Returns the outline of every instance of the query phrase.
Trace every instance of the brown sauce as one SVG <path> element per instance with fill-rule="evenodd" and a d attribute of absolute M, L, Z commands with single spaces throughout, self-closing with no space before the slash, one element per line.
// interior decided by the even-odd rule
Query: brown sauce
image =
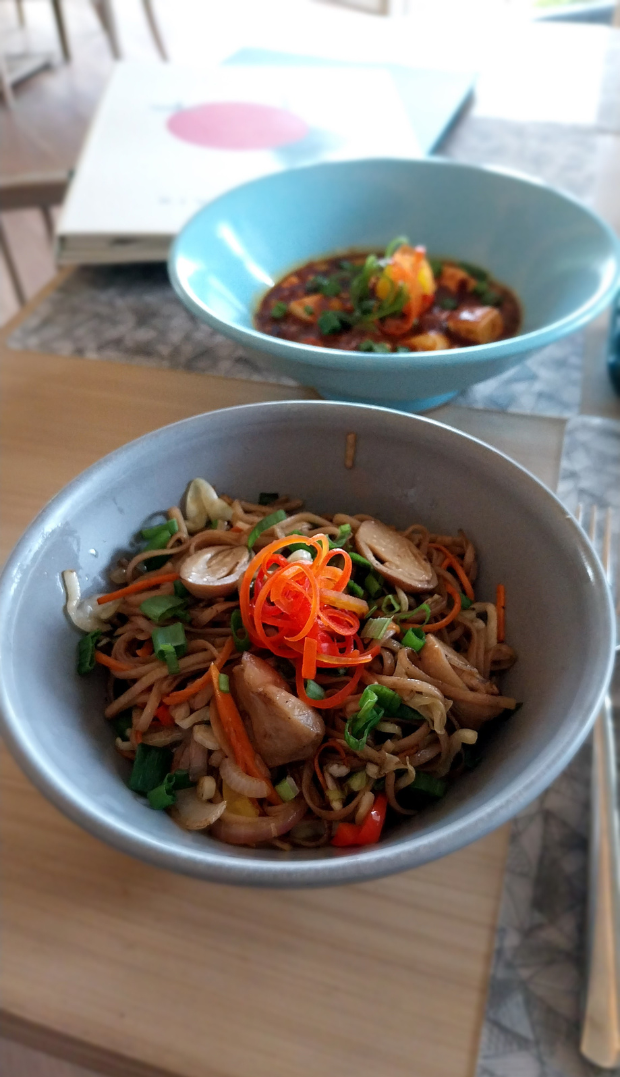
<path fill-rule="evenodd" d="M 520 303 L 514 293 L 479 267 L 442 258 L 425 258 L 423 248 L 415 248 L 416 257 L 424 259 L 432 283 L 423 299 L 423 307 L 412 320 L 406 317 L 408 307 L 396 315 L 378 316 L 383 308 L 375 290 L 380 276 L 391 263 L 379 254 L 376 269 L 360 299 L 360 277 L 369 256 L 357 252 L 348 257 L 341 255 L 312 261 L 288 274 L 263 296 L 255 317 L 256 327 L 266 334 L 309 345 L 363 352 L 427 351 L 466 347 L 512 337 L 518 333 L 521 319 Z M 404 245 L 400 250 L 413 253 L 413 248 Z"/>

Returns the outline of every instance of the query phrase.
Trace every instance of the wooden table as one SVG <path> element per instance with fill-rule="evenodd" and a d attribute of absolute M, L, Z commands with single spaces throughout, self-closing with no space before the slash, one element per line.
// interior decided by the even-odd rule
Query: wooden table
<path fill-rule="evenodd" d="M 4 928 L 2 996 L 5 1034 L 107 1073 L 188 1077 L 326 1077 L 473 1077 L 509 830 L 505 827 L 454 855 L 394 878 L 333 889 L 292 892 L 243 890 L 186 879 L 134 861 L 85 834 L 44 801 L 5 753 L 3 760 Z M 45 501 L 77 473 L 104 454 L 151 429 L 192 414 L 237 403 L 315 395 L 311 391 L 105 362 L 12 351 L 3 344 L 15 323 L 0 336 L 3 377 L 3 550 L 5 554 Z M 503 449 L 553 488 L 558 478 L 564 421 L 447 406 L 432 415 Z M 607 382 L 602 361 L 605 318 L 589 330 L 583 411 L 620 417 L 620 407 Z M 618 224 L 619 135 L 610 133 L 601 142 L 600 181 L 594 203 Z M 481 100 L 496 104 L 490 75 L 481 85 Z M 516 102 L 519 119 L 528 119 L 526 103 Z"/>

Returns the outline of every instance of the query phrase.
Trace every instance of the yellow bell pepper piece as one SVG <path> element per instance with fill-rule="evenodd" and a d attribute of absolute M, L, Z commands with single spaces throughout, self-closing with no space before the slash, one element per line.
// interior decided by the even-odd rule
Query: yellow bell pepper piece
<path fill-rule="evenodd" d="M 235 791 L 223 781 L 222 784 L 222 795 L 227 804 L 227 808 L 231 813 L 248 817 L 257 817 L 259 814 L 258 808 L 254 805 L 248 797 Z"/>

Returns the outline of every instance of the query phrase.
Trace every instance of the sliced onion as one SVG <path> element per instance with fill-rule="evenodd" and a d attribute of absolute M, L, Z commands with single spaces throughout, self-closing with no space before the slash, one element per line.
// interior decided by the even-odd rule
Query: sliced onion
<path fill-rule="evenodd" d="M 229 757 L 225 757 L 220 766 L 220 772 L 223 779 L 234 791 L 246 796 L 260 799 L 267 796 L 269 792 L 269 785 L 263 780 L 248 775 Z"/>
<path fill-rule="evenodd" d="M 116 612 L 122 600 L 115 600 L 98 606 L 96 594 L 81 600 L 81 591 L 78 577 L 75 570 L 65 570 L 62 575 L 67 597 L 66 606 L 67 614 L 78 628 L 85 632 L 89 632 L 104 628 L 107 622 Z"/>
<path fill-rule="evenodd" d="M 307 805 L 302 798 L 297 798 L 286 805 L 286 809 L 275 816 L 263 816 L 252 818 L 238 815 L 225 811 L 221 818 L 212 826 L 212 832 L 215 837 L 224 842 L 237 845 L 254 845 L 278 837 L 287 832 L 303 818 L 307 811 Z"/>
<path fill-rule="evenodd" d="M 203 830 L 216 822 L 225 810 L 225 805 L 223 801 L 217 804 L 203 801 L 199 799 L 194 788 L 180 790 L 176 791 L 176 801 L 171 810 L 172 818 L 184 828 L 190 830 Z"/>

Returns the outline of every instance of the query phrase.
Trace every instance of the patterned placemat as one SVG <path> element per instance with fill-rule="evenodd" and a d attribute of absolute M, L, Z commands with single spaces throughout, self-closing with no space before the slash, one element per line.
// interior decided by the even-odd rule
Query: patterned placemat
<path fill-rule="evenodd" d="M 589 1064 L 579 1053 L 580 1022 L 585 981 L 587 900 L 587 869 L 591 748 L 589 742 L 551 787 L 513 821 L 496 942 L 476 1077 L 592 1077 L 604 1074 L 620 1077 L 620 1068 L 610 1071 Z M 617 526 L 620 514 L 620 421 L 578 416 L 567 423 L 558 494 L 573 512 L 580 503 L 587 514 L 590 504 L 613 507 Z M 620 669 L 612 686 L 617 732 L 620 736 Z"/>

